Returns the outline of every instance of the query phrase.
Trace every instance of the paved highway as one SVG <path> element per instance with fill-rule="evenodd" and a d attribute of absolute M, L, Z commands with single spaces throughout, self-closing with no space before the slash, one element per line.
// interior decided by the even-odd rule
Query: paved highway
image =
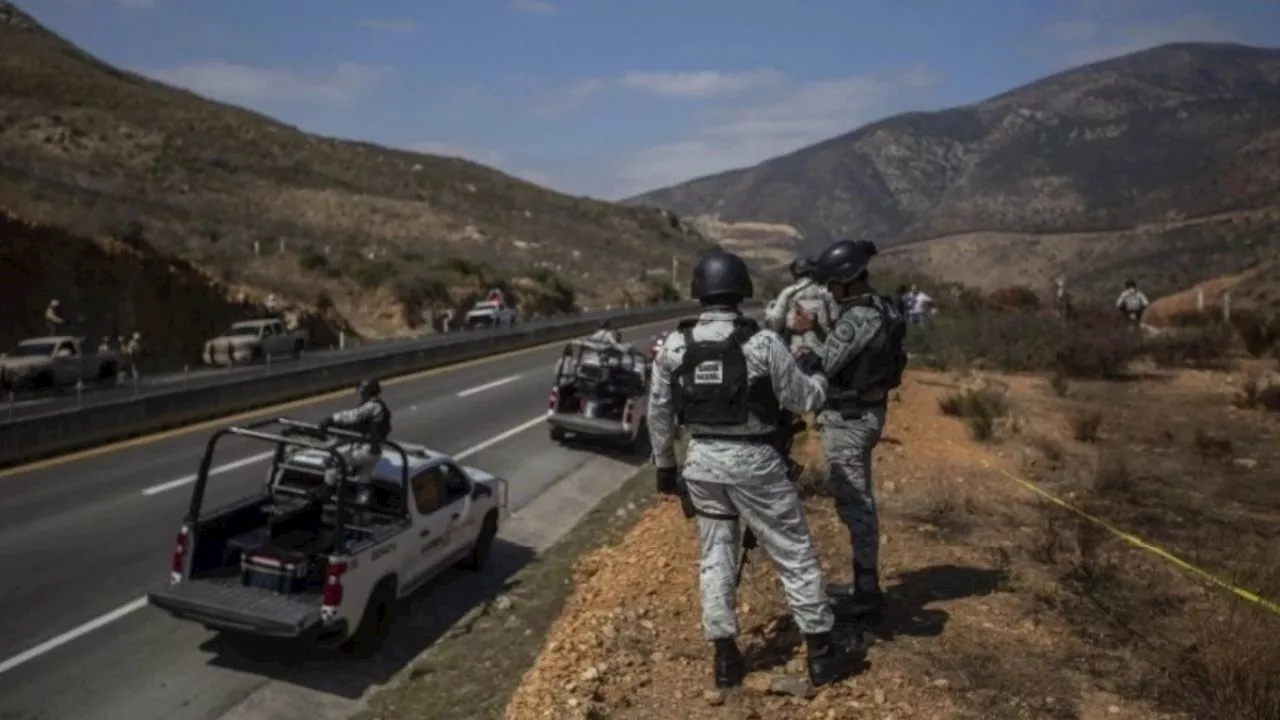
<path fill-rule="evenodd" d="M 436 635 L 528 559 L 529 551 L 510 545 L 495 549 L 494 566 L 481 576 L 452 573 L 411 609 L 410 630 L 389 655 L 360 665 L 299 655 L 274 645 L 232 643 L 194 625 L 174 620 L 138 600 L 148 587 L 165 580 L 173 539 L 189 499 L 192 478 L 210 428 L 197 426 L 0 472 L 0 693 L 0 718 L 7 720 L 211 720 L 274 678 L 344 697 L 356 697 L 372 683 L 381 683 L 429 644 Z M 511 510 L 519 510 L 555 481 L 594 457 L 590 450 L 564 448 L 550 441 L 542 418 L 559 344 L 425 373 L 384 385 L 384 397 L 394 410 L 394 436 L 466 457 L 465 461 L 510 479 Z M 209 486 L 207 508 L 248 493 L 263 482 L 266 465 L 258 456 L 268 447 L 235 437 L 223 442 Z M 319 401 L 263 414 L 314 420 L 351 404 L 347 401 Z M 626 331 L 627 340 L 640 344 L 674 320 Z"/>
<path fill-rule="evenodd" d="M 300 359 L 279 358 L 272 363 L 226 368 L 197 367 L 187 372 L 166 373 L 142 377 L 136 387 L 130 380 L 120 385 L 87 383 L 81 394 L 69 388 L 33 396 L 19 397 L 12 402 L 6 397 L 0 410 L 0 425 L 39 415 L 160 392 L 183 386 L 196 387 L 207 384 L 224 382 L 227 377 L 237 376 L 246 378 L 292 371 L 298 368 L 316 366 L 348 359 L 374 355 L 392 350 L 426 344 L 445 343 L 497 331 L 481 330 L 461 331 L 440 335 L 428 335 L 360 344 L 342 350 L 326 349 L 305 352 Z M 516 330 L 529 329 L 566 320 L 562 317 L 519 324 Z M 582 314 L 581 319 L 588 319 L 601 313 Z"/>

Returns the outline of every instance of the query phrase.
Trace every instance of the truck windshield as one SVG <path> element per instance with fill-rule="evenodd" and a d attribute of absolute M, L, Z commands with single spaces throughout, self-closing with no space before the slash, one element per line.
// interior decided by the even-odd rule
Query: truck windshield
<path fill-rule="evenodd" d="M 7 353 L 8 357 L 47 357 L 52 356 L 55 345 L 54 343 L 23 343 L 12 349 Z"/>
<path fill-rule="evenodd" d="M 260 326 L 254 325 L 233 325 L 223 334 L 226 336 L 257 336 L 260 332 Z"/>

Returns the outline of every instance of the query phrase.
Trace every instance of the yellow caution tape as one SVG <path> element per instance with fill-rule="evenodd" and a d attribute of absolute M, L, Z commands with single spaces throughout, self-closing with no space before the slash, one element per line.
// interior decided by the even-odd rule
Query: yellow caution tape
<path fill-rule="evenodd" d="M 1158 556 L 1182 570 L 1280 616 L 1280 604 L 1238 586 L 1186 561 L 1161 547 L 1123 530 L 1103 519 L 1093 515 L 1063 500 L 1031 481 L 999 468 L 995 468 L 983 459 L 982 464 L 989 469 L 993 469 L 1047 500 L 1104 529 L 1129 544 Z"/>

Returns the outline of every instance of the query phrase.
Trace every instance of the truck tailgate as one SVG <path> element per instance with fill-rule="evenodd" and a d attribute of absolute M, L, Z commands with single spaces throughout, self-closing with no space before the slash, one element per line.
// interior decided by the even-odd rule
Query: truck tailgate
<path fill-rule="evenodd" d="M 276 637 L 295 638 L 310 634 L 321 624 L 319 598 L 314 595 L 285 595 L 258 588 L 241 585 L 237 578 L 190 580 L 165 586 L 148 593 L 149 603 L 178 617 L 221 629 L 238 631 Z"/>
<path fill-rule="evenodd" d="M 548 416 L 548 421 L 552 426 L 561 428 L 566 431 L 585 435 L 622 437 L 629 434 L 620 421 L 603 418 L 589 418 L 577 413 L 555 413 Z"/>

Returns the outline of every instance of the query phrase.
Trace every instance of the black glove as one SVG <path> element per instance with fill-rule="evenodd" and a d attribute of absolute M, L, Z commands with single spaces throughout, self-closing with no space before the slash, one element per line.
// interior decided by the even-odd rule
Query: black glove
<path fill-rule="evenodd" d="M 322 430 L 327 430 L 332 427 L 333 427 L 335 423 L 333 417 L 327 417 L 318 422 L 318 427 Z"/>
<path fill-rule="evenodd" d="M 809 350 L 801 353 L 796 357 L 796 362 L 801 371 L 807 375 L 821 374 L 825 371 L 821 357 L 815 352 Z"/>
<path fill-rule="evenodd" d="M 676 467 L 668 468 L 657 468 L 656 472 L 657 486 L 658 493 L 671 496 L 677 496 L 681 494 L 680 481 L 680 470 Z"/>

